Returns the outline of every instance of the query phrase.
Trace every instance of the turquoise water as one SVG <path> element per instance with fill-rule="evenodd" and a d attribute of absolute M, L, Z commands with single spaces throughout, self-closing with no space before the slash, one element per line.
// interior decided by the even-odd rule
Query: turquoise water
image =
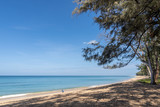
<path fill-rule="evenodd" d="M 130 76 L 0 76 L 0 96 L 16 94 L 30 93 L 35 92 L 49 91 L 61 89 L 65 89 L 78 87 L 82 87 L 96 85 L 106 84 L 113 83 L 129 79 L 129 78 L 133 78 Z"/>

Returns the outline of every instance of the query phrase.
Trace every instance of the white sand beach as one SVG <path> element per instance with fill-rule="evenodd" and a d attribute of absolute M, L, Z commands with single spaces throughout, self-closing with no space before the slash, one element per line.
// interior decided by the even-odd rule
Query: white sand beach
<path fill-rule="evenodd" d="M 84 94 L 85 95 L 93 93 L 97 93 L 105 91 L 110 92 L 111 87 L 115 85 L 116 86 L 118 86 L 118 84 L 129 84 L 136 81 L 140 79 L 146 78 L 148 77 L 140 76 L 136 76 L 136 77 L 125 81 L 111 84 L 100 85 L 96 86 L 85 87 L 70 89 L 66 89 L 62 94 L 61 90 L 52 91 L 42 92 L 33 93 L 19 94 L 15 95 L 5 96 L 0 97 L 0 106 L 14 105 L 15 106 L 24 106 L 23 104 L 25 104 L 25 106 L 30 105 L 37 104 L 43 105 L 45 103 L 54 101 L 54 105 L 58 99 L 66 99 L 74 97 L 72 96 L 76 97 L 76 95 L 79 99 L 78 95 L 80 94 Z M 62 106 L 64 102 L 62 100 L 61 102 L 57 102 L 57 106 L 62 104 Z M 87 97 L 81 97 L 80 100 L 87 99 Z M 103 88 L 103 87 L 107 87 L 108 88 Z M 67 96 L 64 98 L 62 97 Z M 124 89 L 126 88 L 124 87 L 123 87 Z M 52 98 L 54 99 L 49 99 Z M 76 99 L 78 100 L 77 97 Z M 119 94 L 118 92 L 117 94 Z M 36 98 L 36 102 L 35 100 Z"/>

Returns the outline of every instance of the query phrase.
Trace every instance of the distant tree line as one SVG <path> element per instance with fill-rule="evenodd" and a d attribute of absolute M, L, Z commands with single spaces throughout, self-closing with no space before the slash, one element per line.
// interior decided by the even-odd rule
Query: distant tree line
<path fill-rule="evenodd" d="M 139 72 L 136 73 L 137 76 L 150 76 L 149 71 L 148 73 L 147 67 L 143 64 L 139 65 L 137 65 L 137 67 L 139 71 Z M 160 76 L 160 71 L 159 74 Z M 159 67 L 160 67 L 160 66 L 159 65 Z"/>

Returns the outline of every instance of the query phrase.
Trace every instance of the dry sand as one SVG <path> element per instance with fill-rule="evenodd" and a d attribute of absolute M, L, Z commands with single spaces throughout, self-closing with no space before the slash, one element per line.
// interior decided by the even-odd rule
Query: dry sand
<path fill-rule="evenodd" d="M 137 82 L 136 81 L 143 78 L 147 78 L 145 77 L 136 77 L 127 81 L 124 81 L 120 83 L 116 83 L 108 85 L 104 85 L 93 87 L 86 87 L 74 89 L 69 89 L 67 90 L 63 93 L 59 91 L 44 92 L 27 94 L 28 95 L 0 99 L 0 106 L 9 107 L 160 107 L 160 85 L 152 85 L 144 84 Z"/>

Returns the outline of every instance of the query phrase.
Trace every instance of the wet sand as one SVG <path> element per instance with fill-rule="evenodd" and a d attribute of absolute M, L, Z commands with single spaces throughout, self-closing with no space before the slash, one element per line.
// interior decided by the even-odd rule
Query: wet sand
<path fill-rule="evenodd" d="M 9 98 L 6 98 L 0 99 L 0 106 L 9 107 L 158 107 L 160 104 L 160 85 L 154 85 L 144 84 L 137 82 L 136 81 L 143 78 L 147 78 L 145 77 L 136 77 L 129 80 L 118 83 L 116 83 L 108 85 L 104 85 L 93 87 L 85 87 L 73 89 L 64 90 L 64 93 L 60 92 L 60 90 L 47 92 L 33 93 L 27 94 L 27 95 Z"/>

